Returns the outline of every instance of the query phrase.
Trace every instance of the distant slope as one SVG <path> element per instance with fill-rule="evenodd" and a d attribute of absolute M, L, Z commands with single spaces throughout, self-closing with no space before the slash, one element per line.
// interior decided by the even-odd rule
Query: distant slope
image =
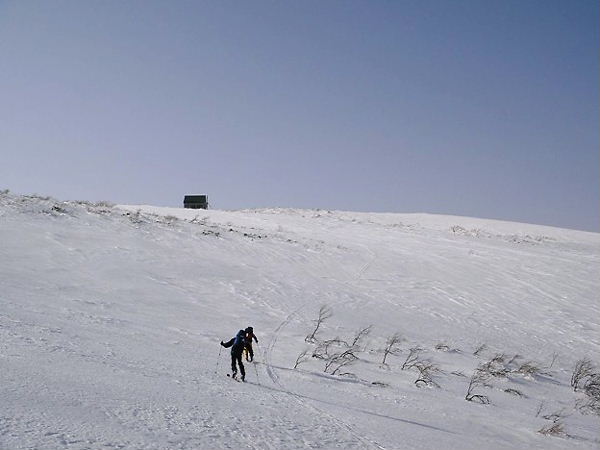
<path fill-rule="evenodd" d="M 569 382 L 574 362 L 586 356 L 596 360 L 600 350 L 600 234 L 531 225 L 458 217 L 417 214 L 378 214 L 312 210 L 271 209 L 240 211 L 187 210 L 146 206 L 115 206 L 0 194 L 0 396 L 0 449 L 169 448 L 422 448 L 473 449 L 484 448 L 598 448 L 597 417 L 580 408 L 589 397 L 572 391 Z M 217 344 L 251 324 L 259 337 L 256 364 L 247 364 L 248 383 L 243 385 L 227 379 L 229 352 Z M 491 376 L 473 392 L 490 400 L 489 406 L 464 401 L 470 377 L 477 367 L 497 357 L 491 366 L 504 376 Z M 357 330 L 372 325 L 371 333 L 352 350 L 358 360 L 346 365 L 334 358 L 347 350 Z M 333 310 L 312 344 L 304 341 L 322 304 Z M 555 411 L 566 433 L 560 438 L 536 432 L 549 424 Z M 404 339 L 381 366 L 386 339 L 397 331 Z M 410 349 L 419 347 L 416 366 L 402 370 Z M 293 369 L 299 354 L 306 349 L 308 358 Z M 426 364 L 425 382 L 415 382 Z"/>

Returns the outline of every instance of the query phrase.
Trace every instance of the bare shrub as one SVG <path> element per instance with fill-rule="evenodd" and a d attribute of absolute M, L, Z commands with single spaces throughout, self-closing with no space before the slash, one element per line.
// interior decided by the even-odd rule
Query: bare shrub
<path fill-rule="evenodd" d="M 456 233 L 463 234 L 467 232 L 467 230 L 463 227 L 458 225 L 454 225 L 450 227 L 450 231 L 452 231 L 455 235 Z"/>
<path fill-rule="evenodd" d="M 329 357 L 325 365 L 324 372 L 328 373 L 328 370 L 332 369 L 330 373 L 334 375 L 343 367 L 347 366 L 355 362 L 359 359 L 355 354 L 353 348 L 350 348 L 342 352 L 335 354 Z"/>
<path fill-rule="evenodd" d="M 473 355 L 478 356 L 488 348 L 486 344 L 485 343 L 480 345 L 479 345 L 473 353 Z"/>
<path fill-rule="evenodd" d="M 303 350 L 298 356 L 293 367 L 295 369 L 301 364 L 306 361 L 308 360 L 308 355 L 310 350 L 307 348 Z"/>
<path fill-rule="evenodd" d="M 577 408 L 584 414 L 590 413 L 600 416 L 600 400 L 595 398 L 589 398 L 589 397 L 584 400 L 576 403 Z"/>
<path fill-rule="evenodd" d="M 357 331 L 350 345 L 350 347 L 357 348 L 364 339 L 369 335 L 372 330 L 373 325 L 370 325 Z"/>
<path fill-rule="evenodd" d="M 130 221 L 134 224 L 140 224 L 144 222 L 140 209 L 137 209 L 135 213 L 127 212 L 123 215 L 127 217 L 128 217 Z"/>
<path fill-rule="evenodd" d="M 506 377 L 510 371 L 504 366 L 505 354 L 497 354 L 489 361 L 481 365 L 478 370 L 486 373 L 493 377 L 502 378 Z"/>
<path fill-rule="evenodd" d="M 38 200 L 46 201 L 51 200 L 51 197 L 49 196 L 43 196 L 36 193 L 35 193 L 28 195 L 24 195 L 23 198 Z"/>
<path fill-rule="evenodd" d="M 330 348 L 333 346 L 341 347 L 342 346 L 347 348 L 349 346 L 347 342 L 342 340 L 338 337 L 331 339 L 320 342 L 318 344 L 313 352 L 312 357 L 319 359 L 328 359 L 330 356 Z"/>
<path fill-rule="evenodd" d="M 116 205 L 108 201 L 102 200 L 104 201 L 99 201 L 94 204 L 95 207 L 102 208 L 107 208 L 112 209 Z"/>
<path fill-rule="evenodd" d="M 315 322 L 315 328 L 310 335 L 308 335 L 305 339 L 306 342 L 316 342 L 316 337 L 315 337 L 321 326 L 326 320 L 332 317 L 333 313 L 332 309 L 328 305 L 324 305 L 320 308 L 318 317 Z"/>
<path fill-rule="evenodd" d="M 409 350 L 409 354 L 403 364 L 400 370 L 404 370 L 409 369 L 415 367 L 415 366 L 419 360 L 419 355 L 423 350 L 423 349 L 417 346 L 418 347 L 414 347 Z"/>
<path fill-rule="evenodd" d="M 571 385 L 576 392 L 579 388 L 581 383 L 583 383 L 588 377 L 593 376 L 594 366 L 590 360 L 585 358 L 576 362 L 572 375 L 571 380 Z"/>
<path fill-rule="evenodd" d="M 545 435 L 556 436 L 567 436 L 564 427 L 563 423 L 560 421 L 565 417 L 564 413 L 564 409 L 560 409 L 562 410 L 543 416 L 544 419 L 552 421 L 552 424 L 542 427 L 538 432 Z"/>
<path fill-rule="evenodd" d="M 326 359 L 328 357 L 329 341 L 322 341 L 324 342 L 319 342 L 317 346 L 315 348 L 312 353 L 312 358 L 322 359 Z"/>
<path fill-rule="evenodd" d="M 584 385 L 584 392 L 590 397 L 595 399 L 600 400 L 600 373 L 592 373 L 587 379 Z"/>
<path fill-rule="evenodd" d="M 506 393 L 520 397 L 525 397 L 525 395 L 520 391 L 516 389 L 512 388 L 509 388 L 504 390 Z"/>
<path fill-rule="evenodd" d="M 485 382 L 490 378 L 490 373 L 480 367 L 476 369 L 471 377 L 465 397 L 465 400 L 473 402 L 477 402 L 483 404 L 488 404 L 491 402 L 487 396 L 479 394 L 475 394 L 474 391 L 477 387 L 485 385 Z"/>
<path fill-rule="evenodd" d="M 67 214 L 68 211 L 62 206 L 59 204 L 54 204 L 51 209 L 50 212 L 52 214 Z"/>
<path fill-rule="evenodd" d="M 386 360 L 389 354 L 395 355 L 400 351 L 398 347 L 403 340 L 403 339 L 400 333 L 396 332 L 388 338 L 386 342 L 386 346 L 383 351 L 384 353 L 383 359 L 381 364 L 386 366 Z"/>
<path fill-rule="evenodd" d="M 523 358 L 524 357 L 519 354 L 515 354 L 507 363 L 507 364 L 505 365 L 510 366 L 517 363 L 517 361 L 523 359 Z"/>
<path fill-rule="evenodd" d="M 539 374 L 544 373 L 541 368 L 538 364 L 532 361 L 528 361 L 520 365 L 514 372 L 526 376 L 533 376 Z"/>
<path fill-rule="evenodd" d="M 553 423 L 557 423 L 564 417 L 565 417 L 564 409 L 545 415 L 542 416 L 544 419 L 552 421 Z"/>
<path fill-rule="evenodd" d="M 536 411 L 536 413 L 535 417 L 539 417 L 539 416 L 544 408 L 545 406 L 545 401 L 541 400 Z"/>
<path fill-rule="evenodd" d="M 414 366 L 419 372 L 419 376 L 414 382 L 417 387 L 428 386 L 440 387 L 438 383 L 434 381 L 432 377 L 433 373 L 440 372 L 440 368 L 430 361 L 420 361 Z"/>
<path fill-rule="evenodd" d="M 555 436 L 566 436 L 566 433 L 563 424 L 559 422 L 555 422 L 555 423 L 543 427 L 537 432 L 544 435 Z"/>
<path fill-rule="evenodd" d="M 494 356 L 490 361 L 490 362 L 500 364 L 504 364 L 505 361 L 507 357 L 506 354 L 502 353 L 498 353 L 494 355 Z"/>
<path fill-rule="evenodd" d="M 583 388 L 587 398 L 579 408 L 583 413 L 592 413 L 600 416 L 600 373 L 594 373 L 587 377 L 587 378 Z"/>

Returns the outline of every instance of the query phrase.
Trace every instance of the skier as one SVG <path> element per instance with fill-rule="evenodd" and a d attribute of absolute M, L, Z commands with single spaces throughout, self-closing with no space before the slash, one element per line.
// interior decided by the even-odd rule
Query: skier
<path fill-rule="evenodd" d="M 226 348 L 231 347 L 231 356 L 232 378 L 235 379 L 237 374 L 236 361 L 239 366 L 242 381 L 245 381 L 245 371 L 244 366 L 242 362 L 242 353 L 245 346 L 245 338 L 246 334 L 244 330 L 239 330 L 236 336 L 230 340 L 225 344 L 222 340 L 219 344 Z"/>
<path fill-rule="evenodd" d="M 253 327 L 250 326 L 245 329 L 245 352 L 246 360 L 250 362 L 254 361 L 253 360 L 253 354 L 254 356 L 252 345 L 252 340 L 253 338 L 256 343 L 258 343 L 258 338 L 254 335 L 253 331 Z"/>

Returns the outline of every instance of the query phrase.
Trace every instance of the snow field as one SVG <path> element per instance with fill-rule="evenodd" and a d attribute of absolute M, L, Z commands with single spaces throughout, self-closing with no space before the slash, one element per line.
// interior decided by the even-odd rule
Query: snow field
<path fill-rule="evenodd" d="M 7 194 L 0 195 L 0 448 L 76 449 L 319 448 L 473 448 L 598 448 L 598 416 L 582 414 L 575 404 L 585 396 L 573 392 L 568 382 L 575 362 L 586 355 L 597 362 L 600 344 L 599 301 L 600 235 L 531 225 L 446 216 L 290 210 L 204 211 L 142 206 L 113 206 Z M 310 357 L 293 370 L 297 356 L 306 348 L 310 355 L 318 345 L 305 342 L 322 304 L 334 311 L 317 335 L 320 342 L 337 337 L 348 342 L 359 328 L 374 326 L 357 355 L 359 360 L 334 375 L 323 372 L 325 360 Z M 464 400 L 472 371 L 501 352 L 537 364 L 544 373 L 527 376 L 513 372 L 475 390 L 491 400 L 488 406 Z M 255 364 L 246 364 L 248 383 L 236 383 L 223 376 L 229 369 L 228 351 L 217 344 L 252 324 L 259 339 Z M 441 369 L 431 375 L 439 387 L 415 387 L 418 370 L 400 370 L 411 347 L 422 347 L 421 357 Z M 559 411 L 568 437 L 544 436 L 536 431 L 552 422 L 542 417 Z M 397 331 L 403 338 L 398 354 L 388 356 L 387 367 L 380 364 L 386 339 Z"/>

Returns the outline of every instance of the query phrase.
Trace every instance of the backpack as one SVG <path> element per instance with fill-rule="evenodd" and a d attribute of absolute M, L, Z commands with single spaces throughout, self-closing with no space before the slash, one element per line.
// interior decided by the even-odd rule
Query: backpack
<path fill-rule="evenodd" d="M 233 348 L 239 349 L 237 348 L 243 348 L 245 345 L 245 334 L 240 334 L 238 333 L 235 338 L 233 345 Z"/>

